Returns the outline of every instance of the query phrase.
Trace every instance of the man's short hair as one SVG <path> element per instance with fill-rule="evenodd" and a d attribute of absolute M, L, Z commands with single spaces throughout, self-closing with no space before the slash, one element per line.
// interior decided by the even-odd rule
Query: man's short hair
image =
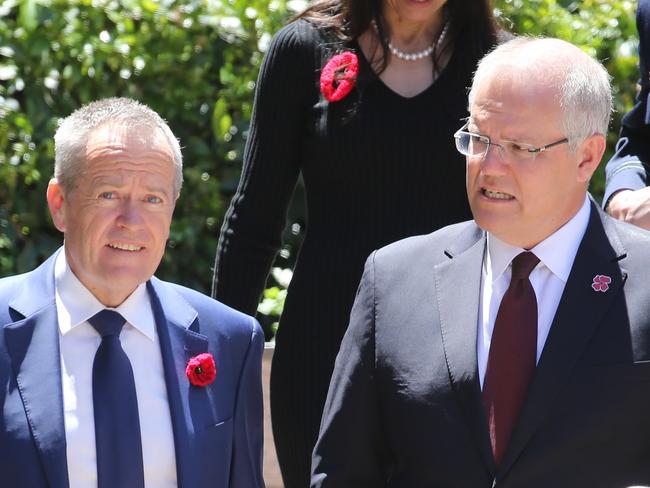
<path fill-rule="evenodd" d="M 549 86 L 556 89 L 562 113 L 561 126 L 572 150 L 576 149 L 581 141 L 594 134 L 607 135 L 612 107 L 612 96 L 609 74 L 602 64 L 570 43 L 557 39 L 520 36 L 496 47 L 479 62 L 469 95 L 469 107 L 470 111 L 479 84 L 485 77 L 498 72 L 500 67 L 522 66 L 522 75 L 527 77 L 536 76 L 540 79 L 548 80 Z"/>
<path fill-rule="evenodd" d="M 174 190 L 177 195 L 180 191 L 183 179 L 182 172 L 182 156 L 179 143 L 166 122 L 154 111 L 145 105 L 129 98 L 117 98 L 113 97 L 92 102 L 80 108 L 61 121 L 55 135 L 55 164 L 54 175 L 67 193 L 75 187 L 77 178 L 82 174 L 86 161 L 85 154 L 87 142 L 91 132 L 97 128 L 109 122 L 114 122 L 128 129 L 144 128 L 154 130 L 159 129 L 165 137 L 173 154 L 175 169 Z"/>

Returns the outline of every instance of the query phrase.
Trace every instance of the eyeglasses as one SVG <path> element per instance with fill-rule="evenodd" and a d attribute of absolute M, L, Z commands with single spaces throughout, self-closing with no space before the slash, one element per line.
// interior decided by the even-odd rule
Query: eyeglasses
<path fill-rule="evenodd" d="M 568 143 L 568 137 L 540 147 L 536 147 L 529 144 L 506 140 L 502 140 L 498 143 L 492 142 L 490 137 L 467 131 L 468 122 L 454 134 L 457 149 L 462 155 L 483 159 L 487 153 L 490 146 L 495 146 L 498 148 L 501 158 L 508 161 L 531 161 L 535 159 L 538 154 L 560 144 Z"/>

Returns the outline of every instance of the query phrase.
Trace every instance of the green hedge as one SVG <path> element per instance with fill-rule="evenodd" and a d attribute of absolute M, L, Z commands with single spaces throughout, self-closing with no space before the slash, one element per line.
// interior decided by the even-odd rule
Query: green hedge
<path fill-rule="evenodd" d="M 0 1 L 0 191 L 0 276 L 32 269 L 61 244 L 61 236 L 52 226 L 45 201 L 45 189 L 53 171 L 53 135 L 59 119 L 90 100 L 110 96 L 128 96 L 143 101 L 166 118 L 183 145 L 185 185 L 177 206 L 168 249 L 160 275 L 204 291 L 209 290 L 214 253 L 225 204 L 220 196 L 220 180 L 236 182 L 251 108 L 254 85 L 261 56 L 259 48 L 288 16 L 285 2 L 259 0 L 158 2 L 150 0 L 36 1 Z"/>
<path fill-rule="evenodd" d="M 151 106 L 170 122 L 173 131 L 181 138 L 185 160 L 185 185 L 177 207 L 169 244 L 159 275 L 203 291 L 209 291 L 214 252 L 226 201 L 221 195 L 232 193 L 237 182 L 258 67 L 270 37 L 291 13 L 287 5 L 300 8 L 305 2 L 278 0 L 210 0 L 206 1 L 102 0 L 71 1 L 53 0 L 0 0 L 0 277 L 32 269 L 61 244 L 61 237 L 51 224 L 45 202 L 45 188 L 53 170 L 53 136 L 58 120 L 85 102 L 116 94 L 136 98 Z M 634 22 L 635 2 L 612 0 L 559 1 L 555 0 L 497 0 L 496 11 L 501 24 L 515 32 L 552 35 L 572 41 L 603 60 L 614 78 L 617 112 L 610 139 L 612 148 L 621 114 L 633 104 L 637 74 L 636 32 Z M 601 172 L 593 179 L 593 192 L 602 194 L 603 182 Z"/>

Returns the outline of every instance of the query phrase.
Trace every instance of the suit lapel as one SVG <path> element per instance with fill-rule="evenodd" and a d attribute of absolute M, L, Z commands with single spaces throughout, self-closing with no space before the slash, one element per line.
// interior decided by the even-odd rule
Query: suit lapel
<path fill-rule="evenodd" d="M 8 306 L 26 318 L 4 326 L 5 342 L 34 442 L 40 455 L 49 486 L 59 488 L 68 487 L 68 475 L 66 455 L 66 446 L 61 375 L 58 321 L 55 300 L 53 265 L 57 252 L 50 259 L 27 276 L 23 286 Z"/>
<path fill-rule="evenodd" d="M 196 415 L 211 410 L 205 391 L 192 386 L 185 374 L 186 363 L 193 356 L 208 351 L 208 338 L 189 329 L 196 322 L 198 314 L 192 307 L 167 285 L 153 277 L 147 284 L 153 307 L 160 344 L 174 437 L 178 486 L 182 488 L 198 486 L 198 475 L 202 468 L 196 463 L 201 457 L 193 453 L 193 445 L 194 426 L 197 421 Z"/>
<path fill-rule="evenodd" d="M 618 261 L 626 255 L 610 220 L 601 215 L 600 211 L 593 202 L 588 226 L 579 248 L 561 299 L 517 425 L 503 459 L 500 471 L 505 472 L 511 467 L 556 400 L 556 396 L 570 375 L 571 371 L 592 336 L 598 328 L 604 315 L 620 292 L 627 275 L 619 266 Z M 591 286 L 596 275 L 605 275 L 611 278 L 607 292 L 597 292 Z"/>
<path fill-rule="evenodd" d="M 487 423 L 484 412 L 478 375 L 476 344 L 482 267 L 486 242 L 484 234 L 477 226 L 471 225 L 455 242 L 454 246 L 445 252 L 451 259 L 434 267 L 435 290 L 439 313 L 443 345 L 452 385 L 482 457 L 490 473 L 494 473 L 494 463 L 489 441 Z"/>

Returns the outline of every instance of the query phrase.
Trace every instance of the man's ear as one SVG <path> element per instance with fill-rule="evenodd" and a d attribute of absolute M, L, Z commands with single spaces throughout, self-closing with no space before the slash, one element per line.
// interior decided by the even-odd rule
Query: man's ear
<path fill-rule="evenodd" d="M 63 188 L 56 178 L 52 178 L 49 182 L 47 189 L 47 200 L 51 216 L 54 224 L 57 229 L 62 232 L 65 232 L 66 225 L 65 206 L 64 204 L 65 196 Z"/>
<path fill-rule="evenodd" d="M 583 141 L 577 151 L 580 156 L 580 160 L 578 166 L 578 180 L 583 183 L 587 184 L 598 166 L 604 153 L 606 145 L 606 139 L 604 135 L 600 134 L 593 134 Z"/>

